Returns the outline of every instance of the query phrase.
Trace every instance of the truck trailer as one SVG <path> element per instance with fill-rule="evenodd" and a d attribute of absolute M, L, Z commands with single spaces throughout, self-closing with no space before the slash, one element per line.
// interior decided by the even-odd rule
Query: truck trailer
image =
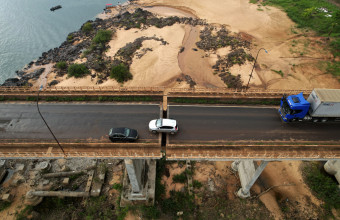
<path fill-rule="evenodd" d="M 306 100 L 304 97 L 302 91 L 300 94 L 287 96 L 285 94 L 281 99 L 280 107 L 278 111 L 281 117 L 284 122 L 302 121 L 323 122 L 332 121 L 336 121 L 340 122 L 340 89 L 314 89 Z"/>

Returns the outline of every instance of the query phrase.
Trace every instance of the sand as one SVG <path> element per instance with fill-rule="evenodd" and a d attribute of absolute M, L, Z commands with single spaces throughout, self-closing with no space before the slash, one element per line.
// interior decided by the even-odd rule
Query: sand
<path fill-rule="evenodd" d="M 258 54 L 257 61 L 251 77 L 249 77 L 254 64 L 253 62 L 247 62 L 241 66 L 235 65 L 229 70 L 234 76 L 240 75 L 244 86 L 250 81 L 250 88 L 259 89 L 285 89 L 340 88 L 339 81 L 331 75 L 326 73 L 325 65 L 321 63 L 332 59 L 331 54 L 323 49 L 324 45 L 320 44 L 324 39 L 316 37 L 311 33 L 303 33 L 295 28 L 295 24 L 290 20 L 284 12 L 277 8 L 252 4 L 247 0 L 232 0 L 226 1 L 222 0 L 202 1 L 171 0 L 140 0 L 128 6 L 131 13 L 140 4 L 147 10 L 161 17 L 167 16 L 192 17 L 204 19 L 209 23 L 219 25 L 224 24 L 232 32 L 239 33 L 242 38 L 251 42 L 250 54 L 254 57 Z M 139 87 L 152 86 L 181 87 L 188 88 L 189 84 L 184 81 L 178 83 L 177 79 L 187 75 L 196 83 L 196 88 L 223 88 L 227 87 L 218 75 L 214 75 L 212 67 L 217 60 L 217 55 L 225 56 L 231 48 L 220 48 L 216 53 L 206 52 L 197 48 L 195 44 L 199 39 L 200 26 L 193 27 L 181 24 L 176 24 L 172 26 L 161 28 L 152 27 L 142 30 L 135 29 L 125 30 L 119 30 L 109 43 L 110 48 L 106 55 L 113 57 L 120 48 L 140 37 L 145 36 L 162 38 L 169 43 L 161 46 L 159 41 L 149 40 L 143 42 L 143 46 L 136 54 L 140 54 L 143 49 L 149 48 L 153 51 L 147 51 L 140 59 L 134 56 L 130 70 L 134 78 L 122 85 L 111 79 L 97 85 L 97 79 L 89 77 L 78 79 L 64 77 L 60 78 L 48 77 L 62 81 L 58 86 L 110 86 Z M 101 14 L 102 18 L 113 16 L 119 12 L 113 8 L 110 14 Z M 185 48 L 184 52 L 179 52 L 181 47 Z M 260 49 L 265 48 L 268 53 Z"/>
<path fill-rule="evenodd" d="M 340 88 L 338 80 L 329 74 L 325 74 L 325 69 L 319 68 L 318 62 L 330 60 L 331 56 L 328 51 L 322 51 L 323 48 L 314 43 L 318 41 L 312 34 L 308 34 L 305 38 L 295 27 L 295 25 L 284 12 L 277 8 L 252 4 L 247 0 L 231 0 L 227 1 L 223 0 L 199 1 L 175 0 L 138 0 L 138 4 L 146 6 L 169 6 L 171 8 L 176 8 L 188 13 L 194 14 L 197 18 L 206 19 L 207 23 L 225 24 L 231 32 L 241 33 L 246 40 L 251 40 L 252 47 L 250 52 L 255 58 L 260 48 L 265 48 L 268 52 L 268 54 L 261 50 L 258 57 L 256 67 L 253 72 L 253 77 L 250 82 L 250 86 L 254 88 L 269 89 L 302 89 L 325 88 Z M 245 65 L 232 67 L 231 72 L 234 76 L 240 74 L 245 86 L 248 82 L 253 63 L 246 63 Z M 300 48 L 291 46 L 294 40 L 300 42 Z M 208 80 L 211 78 L 211 74 L 207 73 L 204 79 Z M 158 13 L 162 12 L 166 15 L 164 7 Z M 277 73 L 280 69 L 284 76 Z M 193 62 L 200 63 L 197 59 Z M 197 70 L 201 69 L 200 65 Z M 210 86 L 209 82 L 206 86 Z M 222 85 L 214 85 L 219 87 Z M 306 43 L 310 42 L 307 46 Z"/>
<path fill-rule="evenodd" d="M 330 52 L 324 49 L 326 44 L 324 38 L 317 37 L 311 32 L 307 33 L 297 29 L 294 24 L 283 11 L 277 8 L 252 4 L 247 0 L 221 0 L 201 1 L 173 0 L 139 0 L 127 6 L 118 6 L 112 9 L 111 13 L 98 15 L 103 19 L 111 17 L 119 13 L 118 9 L 123 7 L 132 13 L 138 6 L 162 17 L 170 16 L 189 17 L 204 19 L 209 23 L 217 26 L 224 25 L 232 32 L 251 42 L 251 48 L 247 52 L 258 58 L 251 79 L 250 74 L 254 66 L 254 62 L 247 62 L 241 66 L 235 65 L 229 71 L 235 76 L 240 75 L 245 87 L 250 78 L 250 88 L 259 89 L 286 89 L 340 88 L 339 80 L 326 72 L 326 62 L 332 60 Z M 163 46 L 157 40 L 147 40 L 143 42 L 143 46 L 134 56 L 130 68 L 133 79 L 123 84 L 119 84 L 115 80 L 109 79 L 101 84 L 97 83 L 97 78 L 86 77 L 81 79 L 62 77 L 57 77 L 53 71 L 48 70 L 47 83 L 55 79 L 61 81 L 57 86 L 80 86 L 151 87 L 164 86 L 170 88 L 176 87 L 189 88 L 189 84 L 182 80 L 186 74 L 196 83 L 195 88 L 224 88 L 228 86 L 219 78 L 218 74 L 214 75 L 212 67 L 217 60 L 217 55 L 226 56 L 230 48 L 221 48 L 215 52 L 206 52 L 197 48 L 195 43 L 199 40 L 199 33 L 203 27 L 199 26 L 194 27 L 182 24 L 176 24 L 172 26 L 161 28 L 151 27 L 144 29 L 117 30 L 116 34 L 109 43 L 110 48 L 106 55 L 113 58 L 118 50 L 127 44 L 142 36 L 162 38 L 169 43 Z M 139 59 L 136 54 L 140 54 L 146 47 L 153 50 L 148 51 Z M 36 82 L 35 86 L 39 86 L 42 82 Z M 260 48 L 266 48 L 267 53 Z M 182 46 L 185 50 L 180 53 Z"/>

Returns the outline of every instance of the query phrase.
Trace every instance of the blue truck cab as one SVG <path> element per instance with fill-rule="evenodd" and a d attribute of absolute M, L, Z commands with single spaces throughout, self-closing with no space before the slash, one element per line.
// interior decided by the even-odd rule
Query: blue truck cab
<path fill-rule="evenodd" d="M 279 110 L 278 110 L 280 115 L 283 120 L 283 121 L 287 122 L 297 120 L 302 120 L 308 113 L 310 107 L 310 103 L 303 97 L 303 93 L 302 92 L 296 95 L 291 95 L 287 97 L 285 95 L 281 98 L 281 102 Z"/>

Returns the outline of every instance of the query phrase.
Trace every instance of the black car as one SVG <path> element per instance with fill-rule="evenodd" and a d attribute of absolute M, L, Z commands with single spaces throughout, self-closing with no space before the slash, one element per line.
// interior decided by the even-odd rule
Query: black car
<path fill-rule="evenodd" d="M 121 141 L 125 141 L 132 142 L 137 140 L 138 138 L 138 134 L 137 130 L 132 129 L 128 128 L 121 127 L 119 128 L 111 128 L 109 132 L 109 138 L 112 142 Z"/>

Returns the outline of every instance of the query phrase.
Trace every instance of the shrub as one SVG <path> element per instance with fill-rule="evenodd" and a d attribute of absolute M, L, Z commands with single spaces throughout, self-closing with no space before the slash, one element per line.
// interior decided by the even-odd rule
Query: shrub
<path fill-rule="evenodd" d="M 188 179 L 187 178 L 185 170 L 183 173 L 179 174 L 173 176 L 173 182 L 176 183 L 186 183 L 184 182 Z"/>
<path fill-rule="evenodd" d="M 68 75 L 69 77 L 73 77 L 77 78 L 84 77 L 86 75 L 90 74 L 90 72 L 88 68 L 83 64 L 73 64 L 69 66 L 68 71 Z"/>
<path fill-rule="evenodd" d="M 8 208 L 11 204 L 11 202 L 4 201 L 0 201 L 0 211 L 2 211 Z"/>
<path fill-rule="evenodd" d="M 194 180 L 193 183 L 193 187 L 196 188 L 201 188 L 202 187 L 202 183 L 197 180 Z"/>
<path fill-rule="evenodd" d="M 67 63 L 65 61 L 61 61 L 56 63 L 56 68 L 62 70 L 66 70 L 67 68 Z"/>
<path fill-rule="evenodd" d="M 82 31 L 86 33 L 88 33 L 92 31 L 93 29 L 92 24 L 89 22 L 88 22 L 84 24 L 82 28 Z"/>
<path fill-rule="evenodd" d="M 67 41 L 69 41 L 70 42 L 73 38 L 73 34 L 71 32 L 67 37 Z"/>
<path fill-rule="evenodd" d="M 93 42 L 97 44 L 104 44 L 106 43 L 111 39 L 112 35 L 112 31 L 110 30 L 99 30 L 96 35 L 93 39 Z"/>
<path fill-rule="evenodd" d="M 110 77 L 111 78 L 115 79 L 117 82 L 122 83 L 131 79 L 132 79 L 132 75 L 129 71 L 128 67 L 124 64 L 122 63 L 116 66 L 113 66 L 111 70 Z"/>

